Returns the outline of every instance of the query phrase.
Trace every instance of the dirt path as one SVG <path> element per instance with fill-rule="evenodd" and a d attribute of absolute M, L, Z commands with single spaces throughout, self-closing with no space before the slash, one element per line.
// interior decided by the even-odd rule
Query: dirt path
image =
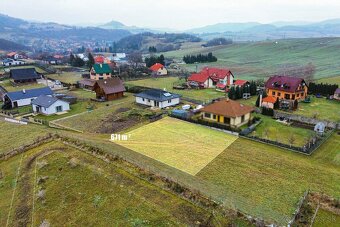
<path fill-rule="evenodd" d="M 52 152 L 59 151 L 61 152 L 65 150 L 65 148 L 53 148 L 51 149 L 46 149 L 28 158 L 25 162 L 22 168 L 22 175 L 20 176 L 18 188 L 18 199 L 19 203 L 16 206 L 14 217 L 14 221 L 13 226 L 27 226 L 30 224 L 32 215 L 32 197 L 35 195 L 31 195 L 34 193 L 31 174 L 35 167 L 34 163 L 36 162 L 38 158 Z"/>

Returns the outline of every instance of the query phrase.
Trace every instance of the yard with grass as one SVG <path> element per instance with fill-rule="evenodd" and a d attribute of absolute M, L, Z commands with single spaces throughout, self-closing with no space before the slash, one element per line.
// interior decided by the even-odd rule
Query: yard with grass
<path fill-rule="evenodd" d="M 58 80 L 64 83 L 71 84 L 77 84 L 77 82 L 83 79 L 80 72 L 61 72 L 63 73 L 55 74 L 50 74 L 46 77 L 56 80 Z"/>
<path fill-rule="evenodd" d="M 312 130 L 286 125 L 278 122 L 274 119 L 268 116 L 256 114 L 256 116 L 261 117 L 262 121 L 256 128 L 252 134 L 258 137 L 280 142 L 286 144 L 301 147 L 307 143 L 307 139 L 310 139 L 314 133 Z M 290 140 L 294 142 L 291 144 Z"/>
<path fill-rule="evenodd" d="M 109 225 L 126 226 L 138 226 L 142 225 L 155 226 L 191 226 L 202 223 L 227 225 L 233 223 L 215 212 L 213 216 L 211 212 L 183 199 L 172 193 L 164 190 L 157 186 L 128 173 L 125 169 L 114 164 L 105 162 L 97 158 L 58 142 L 51 142 L 29 151 L 22 155 L 18 155 L 6 161 L 0 162 L 0 168 L 3 172 L 4 178 L 0 180 L 0 226 L 40 226 L 43 222 L 54 226 L 75 225 L 90 225 L 105 226 Z"/>
<path fill-rule="evenodd" d="M 340 122 L 340 102 L 335 100 L 328 100 L 325 98 L 317 98 L 313 96 L 311 98 L 311 103 L 306 103 L 300 102 L 299 105 L 298 110 L 293 112 L 293 114 L 302 115 L 308 117 L 315 117 L 319 119 L 331 121 L 336 122 Z"/>
<path fill-rule="evenodd" d="M 286 225 L 296 207 L 299 200 L 305 191 L 309 189 L 318 192 L 322 192 L 335 198 L 340 198 L 340 164 L 339 160 L 340 152 L 340 135 L 334 134 L 311 156 L 307 156 L 298 154 L 272 146 L 267 145 L 244 139 L 238 139 L 197 174 L 196 176 L 208 181 L 216 186 L 220 186 L 224 191 L 226 203 L 234 198 L 233 205 L 242 210 L 251 214 L 270 220 L 275 220 L 282 225 Z"/>
<path fill-rule="evenodd" d="M 225 97 L 225 93 L 217 91 L 214 89 L 199 89 L 181 90 L 173 89 L 173 86 L 178 84 L 185 83 L 185 79 L 180 79 L 177 77 L 168 77 L 164 78 L 152 78 L 140 80 L 126 82 L 126 85 L 131 86 L 141 86 L 148 87 L 152 88 L 165 89 L 168 91 L 179 94 L 187 98 L 203 101 L 201 102 L 207 102 L 213 99 L 221 97 Z"/>
<path fill-rule="evenodd" d="M 168 165 L 176 168 L 193 175 L 197 173 L 231 144 L 237 139 L 237 137 L 218 131 L 213 130 L 203 126 L 197 125 L 176 119 L 167 117 L 163 119 L 149 124 L 127 133 L 129 137 L 127 141 L 117 141 L 115 142 L 130 149 L 160 161 Z"/>
<path fill-rule="evenodd" d="M 25 89 L 27 90 L 30 89 L 45 87 L 47 85 L 43 84 L 34 83 L 30 84 L 26 84 L 18 86 L 13 86 L 10 82 L 10 80 L 3 80 L 5 81 L 0 81 L 0 86 L 1 86 L 7 90 L 9 92 L 15 91 L 19 91 Z"/>

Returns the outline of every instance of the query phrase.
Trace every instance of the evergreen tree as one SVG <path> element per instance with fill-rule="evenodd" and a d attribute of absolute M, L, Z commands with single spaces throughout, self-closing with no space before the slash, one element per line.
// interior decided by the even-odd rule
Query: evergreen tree
<path fill-rule="evenodd" d="M 73 54 L 72 52 L 70 55 L 70 59 L 69 62 L 72 66 L 75 59 L 74 55 Z"/>
<path fill-rule="evenodd" d="M 88 59 L 89 59 L 87 63 L 87 65 L 89 68 L 93 68 L 92 67 L 95 63 L 95 61 L 93 56 L 89 51 L 88 55 Z"/>

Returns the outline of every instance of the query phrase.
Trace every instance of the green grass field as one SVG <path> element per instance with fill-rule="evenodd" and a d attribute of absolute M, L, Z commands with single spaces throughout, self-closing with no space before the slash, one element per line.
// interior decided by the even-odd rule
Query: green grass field
<path fill-rule="evenodd" d="M 56 74 L 49 74 L 48 77 L 53 79 L 58 80 L 65 83 L 72 84 L 76 84 L 78 80 L 79 81 L 83 79 L 81 75 L 81 73 L 77 72 L 62 72 L 64 73 Z"/>
<path fill-rule="evenodd" d="M 274 220 L 283 225 L 286 225 L 296 207 L 297 203 L 305 191 L 309 189 L 318 192 L 322 192 L 336 198 L 340 198 L 340 135 L 333 134 L 311 157 L 298 154 L 263 144 L 243 139 L 238 139 L 196 175 L 201 178 L 224 189 L 226 202 L 233 198 L 227 194 L 235 194 L 234 206 L 249 213 L 269 219 Z"/>
<path fill-rule="evenodd" d="M 206 102 L 210 101 L 209 100 L 221 97 L 225 97 L 225 93 L 220 92 L 213 89 L 185 90 L 179 90 L 173 89 L 174 84 L 182 83 L 186 82 L 183 79 L 179 81 L 178 77 L 168 77 L 166 78 L 153 78 L 141 80 L 132 81 L 126 82 L 126 85 L 131 86 L 141 86 L 153 88 L 164 89 L 164 88 L 168 91 L 179 94 L 185 97 Z"/>
<path fill-rule="evenodd" d="M 20 86 L 13 87 L 10 82 L 9 80 L 4 80 L 6 81 L 0 81 L 0 86 L 4 87 L 8 92 L 17 91 L 24 89 L 29 90 L 27 89 L 31 89 L 44 87 L 47 85 L 35 83 L 31 84 L 27 84 Z"/>
<path fill-rule="evenodd" d="M 105 226 L 109 225 L 124 226 L 191 226 L 208 221 L 213 225 L 219 224 L 227 226 L 229 221 L 218 214 L 211 217 L 211 212 L 197 206 L 173 194 L 130 174 L 123 169 L 113 164 L 108 163 L 58 142 L 52 142 L 29 151 L 22 155 L 16 156 L 4 162 L 0 162 L 0 168 L 3 172 L 4 178 L 0 180 L 0 226 L 39 226 L 45 221 L 54 226 L 77 225 L 84 226 Z"/>
<path fill-rule="evenodd" d="M 3 153 L 15 148 L 19 147 L 22 145 L 33 143 L 35 138 L 40 137 L 38 136 L 43 136 L 50 131 L 49 129 L 43 126 L 34 125 L 32 124 L 24 125 L 20 125 L 3 121 L 4 120 L 0 120 L 0 128 L 3 133 L 0 140 L 0 153 Z"/>
<path fill-rule="evenodd" d="M 331 77 L 317 80 L 316 82 L 319 83 L 336 84 L 338 84 L 340 87 L 340 76 L 334 76 L 336 77 Z"/>
<path fill-rule="evenodd" d="M 306 103 L 300 102 L 299 105 L 298 110 L 293 112 L 295 114 L 302 115 L 308 117 L 312 117 L 316 116 L 319 119 L 337 122 L 340 122 L 340 102 L 335 100 L 328 100 L 325 98 L 319 98 L 311 97 L 311 103 Z"/>
<path fill-rule="evenodd" d="M 172 57 L 178 59 L 182 59 L 184 55 L 212 52 L 218 59 L 216 63 L 201 64 L 197 65 L 201 68 L 207 65 L 225 68 L 230 68 L 234 74 L 236 79 L 262 79 L 276 73 L 285 67 L 289 69 L 298 66 L 304 66 L 311 62 L 316 68 L 315 78 L 318 79 L 329 77 L 338 76 L 340 71 L 340 65 L 338 61 L 338 49 L 340 45 L 340 38 L 317 38 L 313 39 L 290 39 L 274 41 L 266 41 L 250 43 L 239 43 L 226 46 L 202 48 L 200 43 L 184 46 L 181 50 L 162 53 L 167 57 Z M 196 67 L 193 63 L 192 65 L 181 65 L 181 66 L 194 72 Z"/>
<path fill-rule="evenodd" d="M 258 137 L 265 138 L 271 140 L 276 141 L 290 145 L 289 141 L 292 136 L 292 134 L 295 139 L 294 143 L 291 145 L 296 146 L 301 147 L 306 144 L 306 139 L 310 139 L 310 137 L 314 134 L 312 130 L 290 126 L 285 125 L 276 121 L 270 117 L 262 115 L 256 115 L 258 116 L 262 119 L 262 123 L 259 124 L 256 128 L 255 132 L 252 133 Z"/>
<path fill-rule="evenodd" d="M 237 139 L 237 137 L 218 131 L 176 119 L 167 117 L 163 119 L 139 128 L 128 133 L 129 137 L 127 141 L 116 141 L 116 143 L 160 161 L 168 165 L 176 168 L 193 175 L 197 173 L 225 149 Z"/>
<path fill-rule="evenodd" d="M 14 66 L 6 68 L 6 70 L 11 69 L 16 69 L 31 68 L 35 68 L 35 70 L 39 73 L 45 74 L 46 72 L 46 71 L 38 67 L 31 65 L 25 65 L 23 66 Z"/>
<path fill-rule="evenodd" d="M 321 209 L 320 208 L 315 219 L 314 224 L 313 222 L 313 227 L 325 227 L 323 226 L 331 227 L 335 227 L 339 226 L 340 220 L 340 215 L 337 215 L 328 211 Z"/>

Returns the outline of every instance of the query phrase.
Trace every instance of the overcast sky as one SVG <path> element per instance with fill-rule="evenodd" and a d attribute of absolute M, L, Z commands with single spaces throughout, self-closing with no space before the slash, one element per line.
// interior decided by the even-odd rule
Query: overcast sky
<path fill-rule="evenodd" d="M 318 21 L 340 17 L 340 0 L 95 0 L 0 0 L 0 12 L 10 16 L 31 20 L 55 22 L 66 24 L 91 24 L 104 23 L 112 20 L 116 20 L 128 25 L 134 25 L 142 27 L 185 29 L 204 26 L 206 25 L 225 22 L 244 22 L 255 21 L 265 23 L 277 21 Z"/>

